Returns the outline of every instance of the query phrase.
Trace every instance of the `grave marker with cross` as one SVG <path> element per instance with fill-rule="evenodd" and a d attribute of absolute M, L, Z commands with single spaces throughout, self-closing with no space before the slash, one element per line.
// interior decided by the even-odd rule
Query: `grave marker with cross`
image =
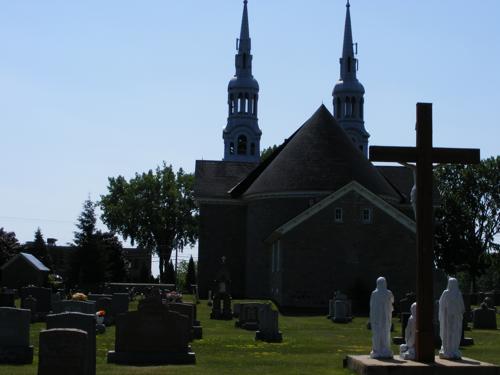
<path fill-rule="evenodd" d="M 480 162 L 480 149 L 432 148 L 432 103 L 417 103 L 416 140 L 416 147 L 392 147 L 370 146 L 370 161 L 409 163 L 410 162 L 416 163 L 416 187 L 417 191 L 416 204 L 417 268 L 417 311 L 416 334 L 416 361 L 429 363 L 434 361 L 433 300 L 433 210 L 432 204 L 433 192 L 432 184 L 433 180 L 432 168 L 434 163 L 475 164 Z"/>

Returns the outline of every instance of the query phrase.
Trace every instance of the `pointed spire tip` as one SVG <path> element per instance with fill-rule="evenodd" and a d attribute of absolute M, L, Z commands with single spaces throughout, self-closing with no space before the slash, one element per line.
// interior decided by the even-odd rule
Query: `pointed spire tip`
<path fill-rule="evenodd" d="M 350 3 L 349 0 L 347 0 L 346 7 L 349 8 L 350 7 Z M 246 1 L 247 0 L 245 0 L 245 1 Z"/>

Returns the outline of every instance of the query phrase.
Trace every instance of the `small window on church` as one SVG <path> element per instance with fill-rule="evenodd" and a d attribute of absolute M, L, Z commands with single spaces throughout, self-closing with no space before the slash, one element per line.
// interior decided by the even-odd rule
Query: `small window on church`
<path fill-rule="evenodd" d="M 251 143 L 250 150 L 250 152 L 252 156 L 255 155 L 255 144 L 253 143 Z"/>
<path fill-rule="evenodd" d="M 372 222 L 372 209 L 370 208 L 363 208 L 361 212 L 361 219 L 362 223 L 368 224 Z"/>
<path fill-rule="evenodd" d="M 246 155 L 247 153 L 247 138 L 245 135 L 241 135 L 238 137 L 237 154 L 240 155 Z"/>
<path fill-rule="evenodd" d="M 340 223 L 344 222 L 343 221 L 343 212 L 342 208 L 337 207 L 336 209 L 335 207 L 335 222 Z"/>
<path fill-rule="evenodd" d="M 234 148 L 234 144 L 232 141 L 229 146 L 229 153 L 232 155 L 234 155 L 234 150 L 235 152 Z"/>

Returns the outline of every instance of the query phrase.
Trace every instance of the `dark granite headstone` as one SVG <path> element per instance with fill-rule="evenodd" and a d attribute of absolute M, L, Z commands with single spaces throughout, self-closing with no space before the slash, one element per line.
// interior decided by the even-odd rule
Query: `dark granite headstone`
<path fill-rule="evenodd" d="M 270 304 L 258 303 L 242 303 L 238 321 L 235 322 L 235 327 L 242 328 L 248 330 L 257 330 L 259 327 L 259 309 L 269 309 L 271 308 Z"/>
<path fill-rule="evenodd" d="M 51 309 L 52 296 L 52 292 L 50 288 L 36 287 L 34 286 L 22 287 L 19 292 L 21 300 L 22 300 L 31 295 L 32 297 L 36 298 L 37 302 L 36 310 L 38 315 L 42 318 L 49 313 L 50 313 Z"/>
<path fill-rule="evenodd" d="M 40 332 L 38 375 L 87 375 L 90 373 L 89 369 L 92 365 L 88 362 L 90 350 L 89 343 L 89 336 L 87 332 L 77 329 L 49 329 Z M 95 363 L 94 365 L 94 374 L 95 372 Z"/>
<path fill-rule="evenodd" d="M 496 313 L 494 309 L 489 308 L 486 303 L 483 302 L 479 308 L 473 310 L 473 329 L 497 329 Z"/>
<path fill-rule="evenodd" d="M 95 314 L 97 310 L 96 309 L 96 301 L 87 301 L 67 300 L 63 300 L 58 302 L 54 303 L 53 307 L 53 311 L 55 314 L 65 312 L 80 312 L 86 314 Z"/>
<path fill-rule="evenodd" d="M 31 321 L 34 322 L 38 320 L 37 309 L 37 299 L 30 295 L 21 300 L 21 308 L 24 309 L 30 310 L 31 314 Z"/>
<path fill-rule="evenodd" d="M 31 314 L 29 310 L 6 307 L 0 307 L 0 364 L 30 364 L 33 360 L 33 346 L 29 345 L 30 333 L 30 326 Z"/>
<path fill-rule="evenodd" d="M 49 315 L 47 317 L 47 328 L 48 330 L 56 328 L 69 328 L 81 330 L 88 333 L 88 345 L 89 349 L 87 352 L 88 359 L 87 360 L 88 365 L 86 375 L 96 375 L 96 326 L 95 315 L 85 314 L 78 312 L 65 312 L 65 313 Z"/>
<path fill-rule="evenodd" d="M 135 365 L 191 364 L 195 364 L 195 356 L 189 345 L 189 317 L 169 310 L 167 307 L 153 300 L 143 304 L 138 311 L 131 311 L 117 316 L 116 320 L 115 343 L 115 351 L 108 352 L 108 363 Z"/>
<path fill-rule="evenodd" d="M 111 314 L 116 317 L 119 313 L 120 314 L 128 312 L 129 308 L 129 294 L 127 293 L 115 293 L 112 295 L 111 306 Z"/>
<path fill-rule="evenodd" d="M 279 330 L 278 325 L 278 312 L 273 310 L 270 308 L 261 308 L 259 311 L 259 329 L 260 330 L 256 331 L 255 339 L 268 342 L 282 342 L 282 334 Z"/>
<path fill-rule="evenodd" d="M 0 292 L 0 307 L 15 307 L 15 295 L 13 291 L 8 291 L 4 290 Z"/>
<path fill-rule="evenodd" d="M 201 333 L 201 327 L 197 326 L 197 332 L 195 337 L 194 327 L 195 318 L 194 320 L 195 312 L 195 305 L 186 303 L 169 303 L 168 306 L 169 310 L 176 312 L 180 314 L 188 316 L 190 335 L 190 341 L 195 338 L 200 339 Z"/>

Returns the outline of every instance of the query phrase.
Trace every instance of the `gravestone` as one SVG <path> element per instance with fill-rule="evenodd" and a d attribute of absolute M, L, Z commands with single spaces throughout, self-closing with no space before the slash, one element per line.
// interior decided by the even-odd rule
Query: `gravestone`
<path fill-rule="evenodd" d="M 248 330 L 255 330 L 259 329 L 259 310 L 264 309 L 271 309 L 271 304 L 255 303 L 242 303 L 238 321 L 235 322 L 235 327 L 242 328 Z"/>
<path fill-rule="evenodd" d="M 15 296 L 14 292 L 5 288 L 0 292 L 0 307 L 15 307 Z"/>
<path fill-rule="evenodd" d="M 278 311 L 273 310 L 270 308 L 263 308 L 259 310 L 259 329 L 260 330 L 256 331 L 255 340 L 259 340 L 269 342 L 282 342 L 282 334 L 279 330 L 278 323 L 278 318 L 279 316 Z"/>
<path fill-rule="evenodd" d="M 58 328 L 67 328 L 81 330 L 88 334 L 88 342 L 87 344 L 89 349 L 86 352 L 87 358 L 86 362 L 88 363 L 86 375 L 96 375 L 96 326 L 95 315 L 85 314 L 78 312 L 66 312 L 64 313 L 48 315 L 47 318 L 47 330 Z"/>
<path fill-rule="evenodd" d="M 19 292 L 21 300 L 22 300 L 31 295 L 33 297 L 37 300 L 36 310 L 38 316 L 42 319 L 52 310 L 51 306 L 52 298 L 52 292 L 50 288 L 36 287 L 34 286 L 22 287 Z"/>
<path fill-rule="evenodd" d="M 192 341 L 194 337 L 193 329 L 194 317 L 194 309 L 192 304 L 176 303 L 168 303 L 167 306 L 170 311 L 176 312 L 182 315 L 185 315 L 188 319 L 188 324 L 187 328 L 189 331 L 189 341 Z"/>
<path fill-rule="evenodd" d="M 214 281 L 215 291 L 213 298 L 212 307 L 212 311 L 210 317 L 211 319 L 222 320 L 232 320 L 233 316 L 231 305 L 231 295 L 230 291 L 231 279 L 228 268 L 226 264 L 226 258 L 224 255 L 221 259 L 221 266 L 218 272 Z"/>
<path fill-rule="evenodd" d="M 494 309 L 489 308 L 487 304 L 483 302 L 479 308 L 473 310 L 473 329 L 497 329 L 496 313 Z"/>
<path fill-rule="evenodd" d="M 96 301 L 87 301 L 67 300 L 63 300 L 54 304 L 53 309 L 53 313 L 56 314 L 64 312 L 78 312 L 86 314 L 96 314 Z"/>
<path fill-rule="evenodd" d="M 486 297 L 485 297 L 483 302 L 491 309 L 495 309 L 496 311 L 496 308 L 494 300 L 492 296 L 488 294 L 486 294 Z"/>
<path fill-rule="evenodd" d="M 90 349 L 89 346 L 89 336 L 87 332 L 77 329 L 64 329 L 59 328 L 55 329 L 44 330 L 40 332 L 39 354 L 38 375 L 87 375 L 91 373 L 88 368 L 92 365 L 88 362 Z"/>
<path fill-rule="evenodd" d="M 115 350 L 108 352 L 108 363 L 113 363 L 131 365 L 195 364 L 195 353 L 191 352 L 189 344 L 189 317 L 170 310 L 157 300 L 151 299 L 149 302 L 142 304 L 138 310 L 121 314 L 116 317 Z"/>
<path fill-rule="evenodd" d="M 241 303 L 234 303 L 233 306 L 233 317 L 238 318 L 241 310 Z"/>
<path fill-rule="evenodd" d="M 129 308 L 129 301 L 130 301 L 128 293 L 115 293 L 112 295 L 111 304 L 111 312 L 112 316 L 116 317 L 119 313 L 120 314 L 128 312 Z"/>
<path fill-rule="evenodd" d="M 21 308 L 24 309 L 30 310 L 31 314 L 31 321 L 35 323 L 38 319 L 37 310 L 37 302 L 36 298 L 35 298 L 30 295 L 21 300 Z"/>
<path fill-rule="evenodd" d="M 29 310 L 6 307 L 0 307 L 0 364 L 31 364 L 33 360 L 33 346 L 30 346 L 29 340 L 30 338 L 30 326 L 31 314 Z"/>
<path fill-rule="evenodd" d="M 350 301 L 346 300 L 336 300 L 335 303 L 334 314 L 333 321 L 337 323 L 347 323 L 352 321 L 352 317 L 350 313 Z"/>
<path fill-rule="evenodd" d="M 412 304 L 416 301 L 416 297 L 415 293 L 411 292 L 407 292 L 409 293 L 406 293 L 404 298 L 402 298 L 399 302 L 399 312 L 402 313 L 410 313 L 410 309 Z M 404 334 L 403 332 L 403 336 L 404 338 Z"/>

